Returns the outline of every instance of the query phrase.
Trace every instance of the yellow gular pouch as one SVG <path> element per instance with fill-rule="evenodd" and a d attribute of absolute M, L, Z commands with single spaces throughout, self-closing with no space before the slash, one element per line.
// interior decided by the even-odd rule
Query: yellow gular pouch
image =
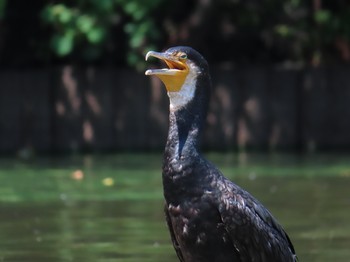
<path fill-rule="evenodd" d="M 185 81 L 187 74 L 188 73 L 182 72 L 177 72 L 176 75 L 157 75 L 164 84 L 168 92 L 179 92 Z"/>
<path fill-rule="evenodd" d="M 150 69 L 145 72 L 146 75 L 154 75 L 158 77 L 164 84 L 168 92 L 179 92 L 184 83 L 189 72 L 189 68 L 186 62 L 186 55 L 182 53 L 172 54 L 162 53 L 151 51 L 146 54 L 146 60 L 151 56 L 155 57 L 163 61 L 167 64 L 168 68 L 158 69 Z"/>

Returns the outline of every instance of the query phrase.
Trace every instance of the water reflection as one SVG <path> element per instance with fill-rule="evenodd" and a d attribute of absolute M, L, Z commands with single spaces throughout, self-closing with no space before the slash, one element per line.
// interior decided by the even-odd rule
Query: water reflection
<path fill-rule="evenodd" d="M 151 261 L 178 261 L 171 245 L 163 215 L 163 204 L 159 166 L 160 155 L 121 155 L 83 158 L 38 159 L 32 163 L 22 163 L 15 160 L 0 161 L 0 261 L 95 261 L 124 261 L 128 262 Z M 344 158 L 317 158 L 313 160 L 291 156 L 280 156 L 271 160 L 258 156 L 254 158 L 245 159 L 243 165 L 239 159 L 229 155 L 210 155 L 211 159 L 219 165 L 225 174 L 232 174 L 231 179 L 248 190 L 269 208 L 288 232 L 296 248 L 300 261 L 347 261 L 350 256 L 350 215 L 349 174 L 350 166 Z M 76 180 L 71 176 L 77 169 L 84 173 L 83 178 Z M 106 178 L 112 179 L 114 184 L 105 184 Z"/>
<path fill-rule="evenodd" d="M 0 223 L 1 239 L 1 261 L 8 261 L 171 261 L 175 261 L 165 228 L 161 206 L 162 201 L 80 201 L 68 204 L 56 202 L 44 203 L 4 203 L 0 205 L 1 213 Z"/>

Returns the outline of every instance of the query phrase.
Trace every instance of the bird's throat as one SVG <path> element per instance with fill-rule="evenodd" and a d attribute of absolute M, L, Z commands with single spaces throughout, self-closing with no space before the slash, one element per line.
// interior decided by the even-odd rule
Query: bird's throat
<path fill-rule="evenodd" d="M 200 136 L 201 122 L 199 118 L 195 115 L 185 109 L 177 111 L 170 111 L 168 140 L 167 142 L 166 149 L 173 159 L 177 159 L 178 160 L 186 158 L 188 156 L 192 156 L 198 154 L 198 147 Z"/>
<path fill-rule="evenodd" d="M 184 83 L 181 87 L 181 89 L 175 92 L 171 91 L 167 88 L 168 92 L 168 96 L 170 101 L 170 110 L 173 111 L 178 110 L 184 107 L 190 103 L 193 99 L 195 94 L 196 86 L 196 80 L 194 76 L 190 74 L 189 74 L 186 79 Z"/>

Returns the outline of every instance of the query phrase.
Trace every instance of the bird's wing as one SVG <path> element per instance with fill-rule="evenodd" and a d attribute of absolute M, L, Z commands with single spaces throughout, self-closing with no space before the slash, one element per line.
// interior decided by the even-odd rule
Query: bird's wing
<path fill-rule="evenodd" d="M 181 262 L 185 262 L 179 245 L 174 233 L 172 224 L 171 219 L 169 215 L 169 211 L 168 210 L 167 205 L 165 205 L 165 212 L 166 220 L 171 237 L 173 245 L 173 246 L 180 261 Z"/>
<path fill-rule="evenodd" d="M 248 193 L 231 182 L 227 180 L 223 183 L 222 194 L 219 199 L 218 208 L 222 222 L 225 226 L 227 232 L 234 247 L 239 254 L 242 261 L 276 261 L 293 262 L 297 260 L 293 246 L 288 236 L 281 226 L 277 222 L 268 210 L 261 205 L 257 200 Z"/>

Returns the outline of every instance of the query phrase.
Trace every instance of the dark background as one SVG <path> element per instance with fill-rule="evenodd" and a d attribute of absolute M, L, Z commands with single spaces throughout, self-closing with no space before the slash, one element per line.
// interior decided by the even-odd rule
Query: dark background
<path fill-rule="evenodd" d="M 207 131 L 204 138 L 204 147 L 209 150 L 289 150 L 301 152 L 324 150 L 350 150 L 350 72 L 349 68 L 350 52 L 350 2 L 343 0 L 328 1 L 274 0 L 200 0 L 196 1 L 134 0 L 27 1 L 13 0 L 0 0 L 0 152 L 26 154 L 40 152 L 158 150 L 162 148 L 166 138 L 168 101 L 164 89 L 158 80 L 145 77 L 143 73 L 145 69 L 144 54 L 149 50 L 162 50 L 175 45 L 190 45 L 202 53 L 209 61 L 215 90 L 212 98 Z"/>

